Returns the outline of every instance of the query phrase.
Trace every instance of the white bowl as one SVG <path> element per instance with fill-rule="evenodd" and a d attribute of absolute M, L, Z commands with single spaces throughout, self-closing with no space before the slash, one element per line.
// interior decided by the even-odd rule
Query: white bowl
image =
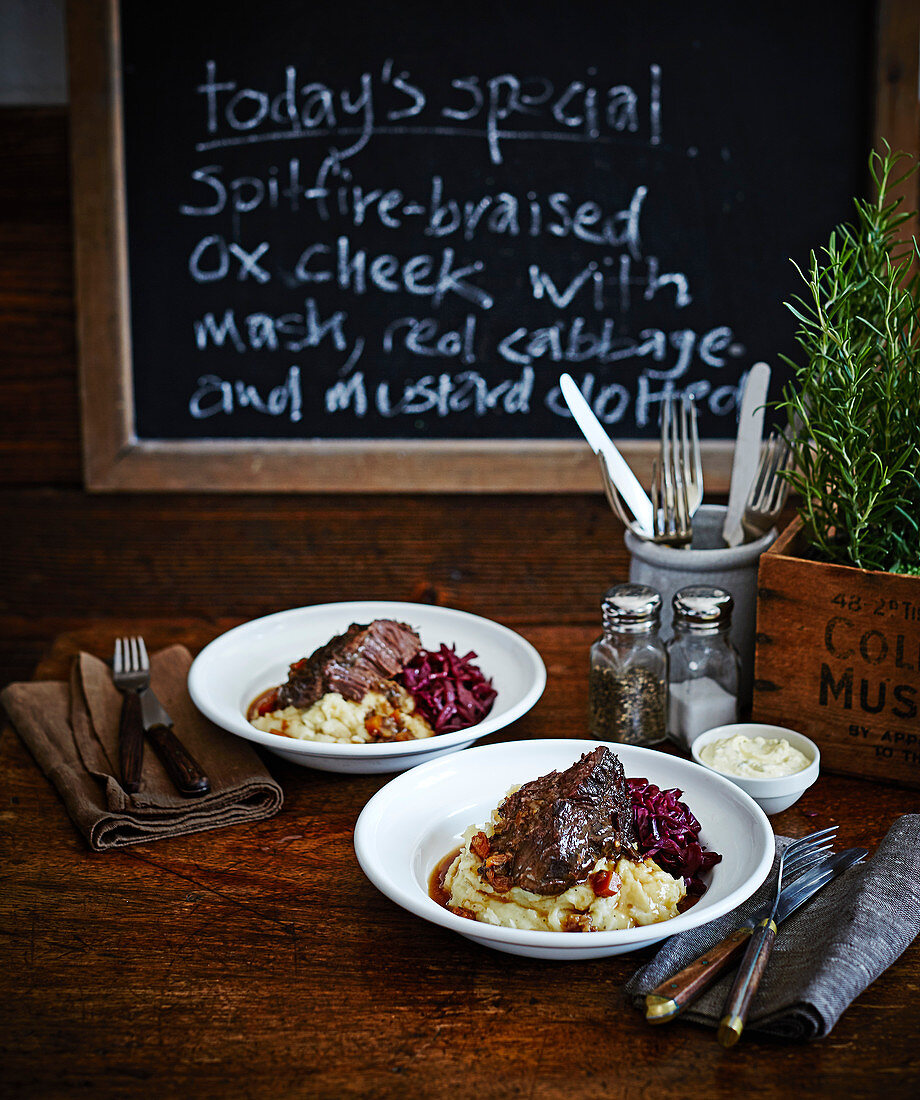
<path fill-rule="evenodd" d="M 779 726 L 752 722 L 729 724 L 713 728 L 698 736 L 691 745 L 691 754 L 699 764 L 729 779 L 752 797 L 767 814 L 776 814 L 794 804 L 817 779 L 820 771 L 820 753 L 817 745 L 805 735 Z M 802 770 L 787 776 L 756 778 L 730 775 L 712 767 L 701 758 L 700 750 L 713 741 L 728 738 L 739 734 L 749 738 L 783 739 L 810 758 L 810 764 Z"/>
<path fill-rule="evenodd" d="M 514 631 L 490 620 L 458 610 L 430 605 L 387 601 L 355 601 L 291 609 L 245 623 L 219 636 L 201 651 L 190 668 L 187 686 L 197 708 L 224 730 L 258 744 L 289 761 L 321 770 L 352 773 L 383 773 L 403 770 L 435 757 L 454 752 L 514 722 L 530 710 L 542 694 L 546 680 L 545 666 L 537 650 Z M 404 621 L 417 630 L 425 648 L 436 650 L 443 643 L 456 646 L 459 655 L 472 650 L 477 654 L 476 663 L 498 692 L 490 712 L 482 722 L 466 729 L 419 740 L 374 744 L 344 744 L 304 741 L 258 730 L 245 719 L 250 702 L 264 691 L 286 680 L 290 664 L 309 654 L 354 623 L 366 623 L 380 617 Z"/>
<path fill-rule="evenodd" d="M 555 960 L 577 960 L 630 952 L 710 921 L 740 905 L 763 882 L 772 864 L 775 848 L 774 834 L 765 815 L 748 795 L 726 779 L 691 762 L 654 750 L 618 744 L 608 746 L 621 758 L 627 777 L 645 778 L 663 788 L 681 788 L 686 803 L 702 824 L 701 842 L 724 857 L 710 872 L 710 887 L 695 906 L 667 922 L 618 931 L 573 933 L 501 928 L 457 916 L 435 902 L 428 894 L 429 877 L 443 858 L 458 847 L 468 825 L 485 823 L 510 787 L 566 767 L 597 746 L 599 741 L 555 739 L 510 742 L 477 747 L 444 759 L 432 761 L 392 780 L 367 802 L 358 819 L 353 840 L 358 860 L 369 880 L 388 898 L 417 916 L 458 933 L 483 946 L 518 955 Z"/>

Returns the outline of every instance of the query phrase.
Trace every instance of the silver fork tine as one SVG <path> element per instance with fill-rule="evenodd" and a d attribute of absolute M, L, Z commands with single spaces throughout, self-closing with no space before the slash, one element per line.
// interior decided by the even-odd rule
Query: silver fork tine
<path fill-rule="evenodd" d="M 783 858 L 782 875 L 784 880 L 794 875 L 798 875 L 821 860 L 833 847 L 837 826 L 832 826 L 808 835 L 795 842 L 786 849 Z"/>
<path fill-rule="evenodd" d="M 819 839 L 829 838 L 837 833 L 838 825 L 833 825 L 806 835 L 806 836 L 796 841 L 786 849 L 787 858 L 793 852 L 814 842 Z"/>
<path fill-rule="evenodd" d="M 655 533 L 657 541 L 678 545 L 688 542 L 690 533 L 689 520 L 688 490 L 684 458 L 688 442 L 683 433 L 681 418 L 675 408 L 672 394 L 668 394 L 662 402 L 659 457 L 657 465 L 653 465 L 653 490 L 657 504 L 653 501 L 653 510 L 657 521 Z"/>
<path fill-rule="evenodd" d="M 758 468 L 758 472 L 753 495 L 753 506 L 761 510 L 767 489 L 771 482 L 773 460 L 775 449 L 775 437 L 771 434 L 765 445 Z"/>
<path fill-rule="evenodd" d="M 811 844 L 799 849 L 795 855 L 786 859 L 786 867 L 798 866 L 810 859 L 816 853 L 820 854 L 824 851 L 829 851 L 834 845 L 834 837 L 831 836 L 827 837 L 820 837 L 819 840 L 824 840 L 824 844 L 819 844 L 818 840 Z"/>
<path fill-rule="evenodd" d="M 662 478 L 664 521 L 664 534 L 670 534 L 670 521 L 674 500 L 675 487 L 673 479 L 674 459 L 671 445 L 672 441 L 672 434 L 673 412 L 671 396 L 669 393 L 662 404 L 661 425 L 660 454 L 662 473 Z"/>
<path fill-rule="evenodd" d="M 783 486 L 784 482 L 778 476 L 778 471 L 784 467 L 786 459 L 785 441 L 774 431 L 770 436 L 767 442 L 758 472 L 754 506 L 760 510 L 768 510 L 777 488 Z"/>
<path fill-rule="evenodd" d="M 684 531 L 688 525 L 689 513 L 686 474 L 685 448 L 681 444 L 687 442 L 685 437 L 681 441 L 681 428 L 680 419 L 669 394 L 668 404 L 670 408 L 671 432 L 671 455 L 673 468 L 674 496 L 675 534 Z"/>
<path fill-rule="evenodd" d="M 675 484 L 675 473 L 673 469 L 668 470 L 660 456 L 652 463 L 652 479 L 650 489 L 650 496 L 653 514 L 653 541 L 669 545 L 678 546 L 683 545 L 690 541 L 690 535 L 683 481 L 679 480 L 679 486 Z M 673 457 L 673 448 L 669 448 L 669 452 Z"/>
<path fill-rule="evenodd" d="M 652 466 L 650 493 L 650 497 L 652 505 L 653 525 L 653 535 L 657 540 L 664 535 L 662 520 L 662 500 L 661 463 L 660 459 L 653 459 Z"/>
<path fill-rule="evenodd" d="M 780 509 L 784 503 L 788 488 L 788 483 L 780 474 L 788 468 L 791 451 L 783 437 L 777 437 L 777 457 L 774 465 L 772 489 L 766 507 L 771 511 Z"/>
<path fill-rule="evenodd" d="M 813 849 L 804 849 L 790 861 L 787 862 L 784 868 L 784 875 L 791 877 L 795 873 L 800 874 L 823 859 L 827 853 L 833 850 L 833 841 Z"/>
<path fill-rule="evenodd" d="M 781 513 L 790 486 L 783 474 L 794 465 L 794 456 L 784 436 L 775 429 L 763 445 L 757 472 L 743 512 L 742 525 L 748 538 L 759 538 L 769 530 Z"/>
<path fill-rule="evenodd" d="M 138 666 L 141 671 L 149 671 L 149 660 L 145 644 L 142 637 L 138 636 L 136 639 L 138 650 L 139 663 Z"/>
<path fill-rule="evenodd" d="M 642 529 L 630 518 L 610 475 L 609 467 L 603 452 L 599 451 L 597 455 L 601 471 L 603 484 L 608 501 L 616 514 L 628 529 L 641 538 L 648 538 L 648 533 Z"/>
<path fill-rule="evenodd" d="M 688 483 L 688 513 L 692 517 L 702 501 L 703 489 L 701 454 L 699 441 L 697 412 L 695 400 L 692 394 L 683 394 L 681 402 L 681 424 L 684 447 L 684 466 Z"/>
<path fill-rule="evenodd" d="M 765 479 L 769 444 L 769 440 L 762 449 L 754 479 L 748 497 L 747 506 L 752 509 L 758 507 Z"/>
<path fill-rule="evenodd" d="M 116 639 L 112 664 L 114 684 L 120 691 L 136 691 L 143 690 L 149 680 L 149 666 L 141 658 L 139 643 L 143 645 L 138 637 L 124 637 Z"/>
<path fill-rule="evenodd" d="M 771 434 L 768 444 L 766 459 L 764 465 L 764 476 L 760 491 L 758 506 L 762 509 L 765 507 L 774 487 L 779 456 L 779 451 L 775 434 Z"/>
<path fill-rule="evenodd" d="M 690 445 L 688 415 L 688 400 L 687 395 L 681 395 L 679 414 L 675 414 L 679 427 L 678 436 L 680 443 L 681 464 L 686 474 L 686 478 L 689 485 L 690 477 L 689 471 L 690 457 Z"/>

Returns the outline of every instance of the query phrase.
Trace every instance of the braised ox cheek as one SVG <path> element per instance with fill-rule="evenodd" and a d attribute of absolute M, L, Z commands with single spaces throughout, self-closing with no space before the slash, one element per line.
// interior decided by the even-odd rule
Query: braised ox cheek
<path fill-rule="evenodd" d="M 498 892 L 507 892 L 513 885 L 544 896 L 556 896 L 586 879 L 598 860 L 636 857 L 632 800 L 621 762 L 610 750 L 600 745 L 563 772 L 554 772 L 524 784 L 501 803 L 492 836 L 487 838 L 489 850 L 482 862 L 479 876 Z"/>

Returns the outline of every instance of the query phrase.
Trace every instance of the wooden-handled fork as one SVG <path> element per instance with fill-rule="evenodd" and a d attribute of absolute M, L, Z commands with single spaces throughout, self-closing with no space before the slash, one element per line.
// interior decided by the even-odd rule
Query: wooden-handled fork
<path fill-rule="evenodd" d="M 780 858 L 774 899 L 769 913 L 758 921 L 751 935 L 734 982 L 725 1004 L 718 1032 L 719 1043 L 726 1047 L 732 1046 L 740 1037 L 754 996 L 765 971 L 777 933 L 776 915 L 783 886 L 806 866 L 811 866 L 829 846 L 826 840 L 836 832 L 836 825 L 809 835 L 795 842 L 785 849 Z"/>
<path fill-rule="evenodd" d="M 171 719 L 150 689 L 150 665 L 143 637 L 117 639 L 113 664 L 113 682 L 124 694 L 119 733 L 119 749 L 122 786 L 127 793 L 135 793 L 140 788 L 145 732 L 178 792 L 188 798 L 210 793 L 210 783 L 202 768 L 173 732 Z"/>
<path fill-rule="evenodd" d="M 772 901 L 757 909 L 746 922 L 654 988 L 645 996 L 645 1015 L 650 1024 L 659 1025 L 676 1019 L 741 958 L 758 923 L 770 915 Z M 851 848 L 834 854 L 823 848 L 817 851 L 814 865 L 807 863 L 801 866 L 802 874 L 785 875 L 794 879 L 791 883 L 783 886 L 774 920 L 777 926 L 808 903 L 826 885 L 839 875 L 865 859 L 869 852 L 864 848 Z"/>
<path fill-rule="evenodd" d="M 139 638 L 118 638 L 115 643 L 113 662 L 113 681 L 116 688 L 124 694 L 119 725 L 119 763 L 122 787 L 129 794 L 138 792 L 140 786 L 144 747 L 144 730 L 141 709 L 140 692 L 149 685 L 149 668 L 143 669 L 140 655 Z"/>

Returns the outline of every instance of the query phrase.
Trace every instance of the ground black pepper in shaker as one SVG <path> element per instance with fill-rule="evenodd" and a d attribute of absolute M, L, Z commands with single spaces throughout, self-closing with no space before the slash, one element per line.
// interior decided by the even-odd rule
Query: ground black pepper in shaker
<path fill-rule="evenodd" d="M 668 673 L 665 648 L 658 635 L 662 599 L 655 590 L 644 585 L 622 584 L 609 589 L 602 603 L 604 632 L 591 648 L 589 680 L 589 731 L 597 739 L 639 745 L 652 745 L 665 739 L 666 731 Z"/>

